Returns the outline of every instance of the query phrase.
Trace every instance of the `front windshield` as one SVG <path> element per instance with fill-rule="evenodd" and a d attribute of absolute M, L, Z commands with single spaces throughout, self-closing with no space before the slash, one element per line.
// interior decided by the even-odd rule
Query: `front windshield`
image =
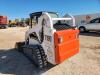
<path fill-rule="evenodd" d="M 54 30 L 55 28 L 57 31 L 62 30 L 73 29 L 72 24 L 71 26 L 69 21 L 61 20 L 54 20 L 53 23 Z"/>

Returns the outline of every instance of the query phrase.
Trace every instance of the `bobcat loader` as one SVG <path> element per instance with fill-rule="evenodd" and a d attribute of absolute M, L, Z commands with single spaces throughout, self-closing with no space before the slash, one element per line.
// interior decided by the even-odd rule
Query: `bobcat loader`
<path fill-rule="evenodd" d="M 75 21 L 73 17 L 69 15 L 69 17 L 63 18 L 59 18 L 58 14 L 54 12 L 34 12 L 36 13 L 31 13 L 30 16 L 31 21 L 30 24 L 29 30 L 26 32 L 25 37 L 25 43 L 20 42 L 16 43 L 16 47 L 19 51 L 24 53 L 29 59 L 33 60 L 34 63 L 40 68 L 42 68 L 47 65 L 47 61 L 48 62 L 54 65 L 59 64 L 65 60 L 69 58 L 74 55 L 76 55 L 79 51 L 79 31 L 75 26 Z M 74 23 L 71 25 L 69 25 L 69 21 L 70 22 Z"/>

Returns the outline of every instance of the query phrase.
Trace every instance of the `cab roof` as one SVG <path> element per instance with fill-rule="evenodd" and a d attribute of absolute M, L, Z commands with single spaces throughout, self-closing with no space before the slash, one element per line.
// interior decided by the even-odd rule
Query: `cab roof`
<path fill-rule="evenodd" d="M 38 11 L 40 12 L 35 12 L 30 14 L 30 17 L 34 16 L 38 16 L 39 17 L 45 12 L 49 13 L 53 13 L 57 14 L 57 12 L 53 12 L 43 11 Z"/>

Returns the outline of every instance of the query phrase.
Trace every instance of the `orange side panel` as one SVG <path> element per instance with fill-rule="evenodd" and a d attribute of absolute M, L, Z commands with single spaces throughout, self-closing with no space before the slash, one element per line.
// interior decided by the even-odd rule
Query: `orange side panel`
<path fill-rule="evenodd" d="M 62 31 L 58 31 L 54 33 L 54 38 L 55 42 L 54 40 L 55 46 L 55 58 L 56 56 L 55 60 L 58 65 L 60 63 L 72 56 L 78 53 L 79 51 L 79 37 L 78 39 L 79 30 L 64 30 Z M 62 37 L 62 41 L 63 42 L 59 43 L 58 38 L 61 37 Z"/>

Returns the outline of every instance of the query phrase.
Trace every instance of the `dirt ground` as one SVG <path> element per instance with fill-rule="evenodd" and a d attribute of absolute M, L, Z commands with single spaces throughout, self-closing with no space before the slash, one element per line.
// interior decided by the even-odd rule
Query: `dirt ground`
<path fill-rule="evenodd" d="M 15 42 L 22 41 L 24 40 L 25 31 L 29 28 L 28 27 L 26 28 L 20 28 L 20 27 L 18 28 L 14 27 L 16 28 L 0 29 L 0 75 L 100 75 L 100 33 L 90 32 L 92 33 L 85 33 L 80 35 L 80 53 L 74 56 L 60 64 L 56 66 L 52 67 L 53 66 L 47 66 L 49 67 L 42 70 L 37 69 L 24 55 L 18 52 L 14 49 Z"/>

